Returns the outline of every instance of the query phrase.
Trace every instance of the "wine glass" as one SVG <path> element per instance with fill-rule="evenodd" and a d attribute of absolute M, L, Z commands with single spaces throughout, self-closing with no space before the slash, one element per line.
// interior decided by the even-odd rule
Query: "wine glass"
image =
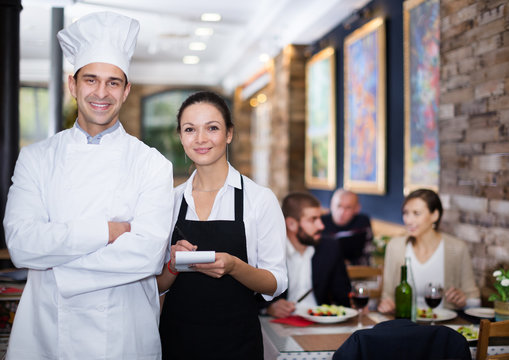
<path fill-rule="evenodd" d="M 441 302 L 443 295 L 443 289 L 441 285 L 442 284 L 434 283 L 430 283 L 426 286 L 425 291 L 425 301 L 428 306 L 432 309 L 432 316 L 431 325 L 435 324 L 434 320 L 433 309 L 437 307 Z"/>
<path fill-rule="evenodd" d="M 354 290 L 352 296 L 352 300 L 356 309 L 358 310 L 358 322 L 357 327 L 362 329 L 362 321 L 361 316 L 362 318 L 363 308 L 368 304 L 369 298 L 369 291 L 366 283 L 361 282 L 354 285 Z"/>

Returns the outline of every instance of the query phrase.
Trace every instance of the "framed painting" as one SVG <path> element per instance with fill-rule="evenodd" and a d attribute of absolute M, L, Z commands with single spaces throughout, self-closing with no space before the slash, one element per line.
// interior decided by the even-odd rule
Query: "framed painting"
<path fill-rule="evenodd" d="M 386 68 L 385 56 L 386 48 L 385 22 L 383 18 L 375 18 L 346 37 L 344 47 L 344 188 L 358 193 L 377 194 L 385 194 L 386 188 Z"/>
<path fill-rule="evenodd" d="M 305 152 L 305 178 L 306 186 L 310 188 L 335 189 L 336 185 L 336 144 L 335 131 L 336 113 L 335 108 L 336 104 L 335 87 L 335 50 L 329 46 L 313 56 L 306 64 L 306 129 Z"/>
<path fill-rule="evenodd" d="M 439 150 L 438 123 L 440 64 L 440 12 L 438 0 L 410 0 L 404 2 L 404 79 L 405 89 L 404 93 L 405 115 L 405 148 L 404 191 L 405 195 L 418 188 L 428 188 L 438 191 L 439 177 Z"/>

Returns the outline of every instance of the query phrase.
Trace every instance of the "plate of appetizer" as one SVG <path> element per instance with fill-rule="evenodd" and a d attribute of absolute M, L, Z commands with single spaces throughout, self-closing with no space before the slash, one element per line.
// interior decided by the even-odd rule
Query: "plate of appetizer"
<path fill-rule="evenodd" d="M 464 336 L 468 342 L 470 342 L 478 340 L 479 328 L 478 326 L 470 325 L 445 325 L 455 330 Z"/>
<path fill-rule="evenodd" d="M 426 309 L 418 308 L 417 313 L 417 320 L 425 322 L 444 321 L 453 319 L 457 317 L 457 313 L 452 310 L 440 308 L 432 310 L 431 308 Z"/>
<path fill-rule="evenodd" d="M 296 314 L 308 320 L 318 323 L 333 323 L 342 322 L 347 320 L 357 315 L 357 310 L 350 308 L 342 306 L 332 305 L 323 304 L 312 308 L 297 308 Z"/>

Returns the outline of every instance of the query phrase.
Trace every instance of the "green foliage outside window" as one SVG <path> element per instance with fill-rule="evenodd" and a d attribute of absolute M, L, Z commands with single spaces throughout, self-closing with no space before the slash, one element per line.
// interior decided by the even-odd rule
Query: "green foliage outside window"
<path fill-rule="evenodd" d="M 156 148 L 169 160 L 173 163 L 174 171 L 175 176 L 187 177 L 190 165 L 190 161 L 185 159 L 185 154 L 176 131 L 177 123 L 176 115 L 182 103 L 195 90 L 173 90 L 145 97 L 142 101 L 142 140 L 148 145 Z"/>
<path fill-rule="evenodd" d="M 48 89 L 40 87 L 21 87 L 19 97 L 20 141 L 20 148 L 30 144 L 44 139 L 48 137 L 49 97 Z"/>

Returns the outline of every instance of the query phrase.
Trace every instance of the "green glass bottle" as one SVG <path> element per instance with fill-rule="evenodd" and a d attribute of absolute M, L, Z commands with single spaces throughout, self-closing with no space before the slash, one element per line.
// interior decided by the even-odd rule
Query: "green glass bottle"
<path fill-rule="evenodd" d="M 401 280 L 400 284 L 396 287 L 395 294 L 395 317 L 401 319 L 411 319 L 412 309 L 412 290 L 411 286 L 407 283 L 407 266 L 402 264 L 401 269 Z"/>

